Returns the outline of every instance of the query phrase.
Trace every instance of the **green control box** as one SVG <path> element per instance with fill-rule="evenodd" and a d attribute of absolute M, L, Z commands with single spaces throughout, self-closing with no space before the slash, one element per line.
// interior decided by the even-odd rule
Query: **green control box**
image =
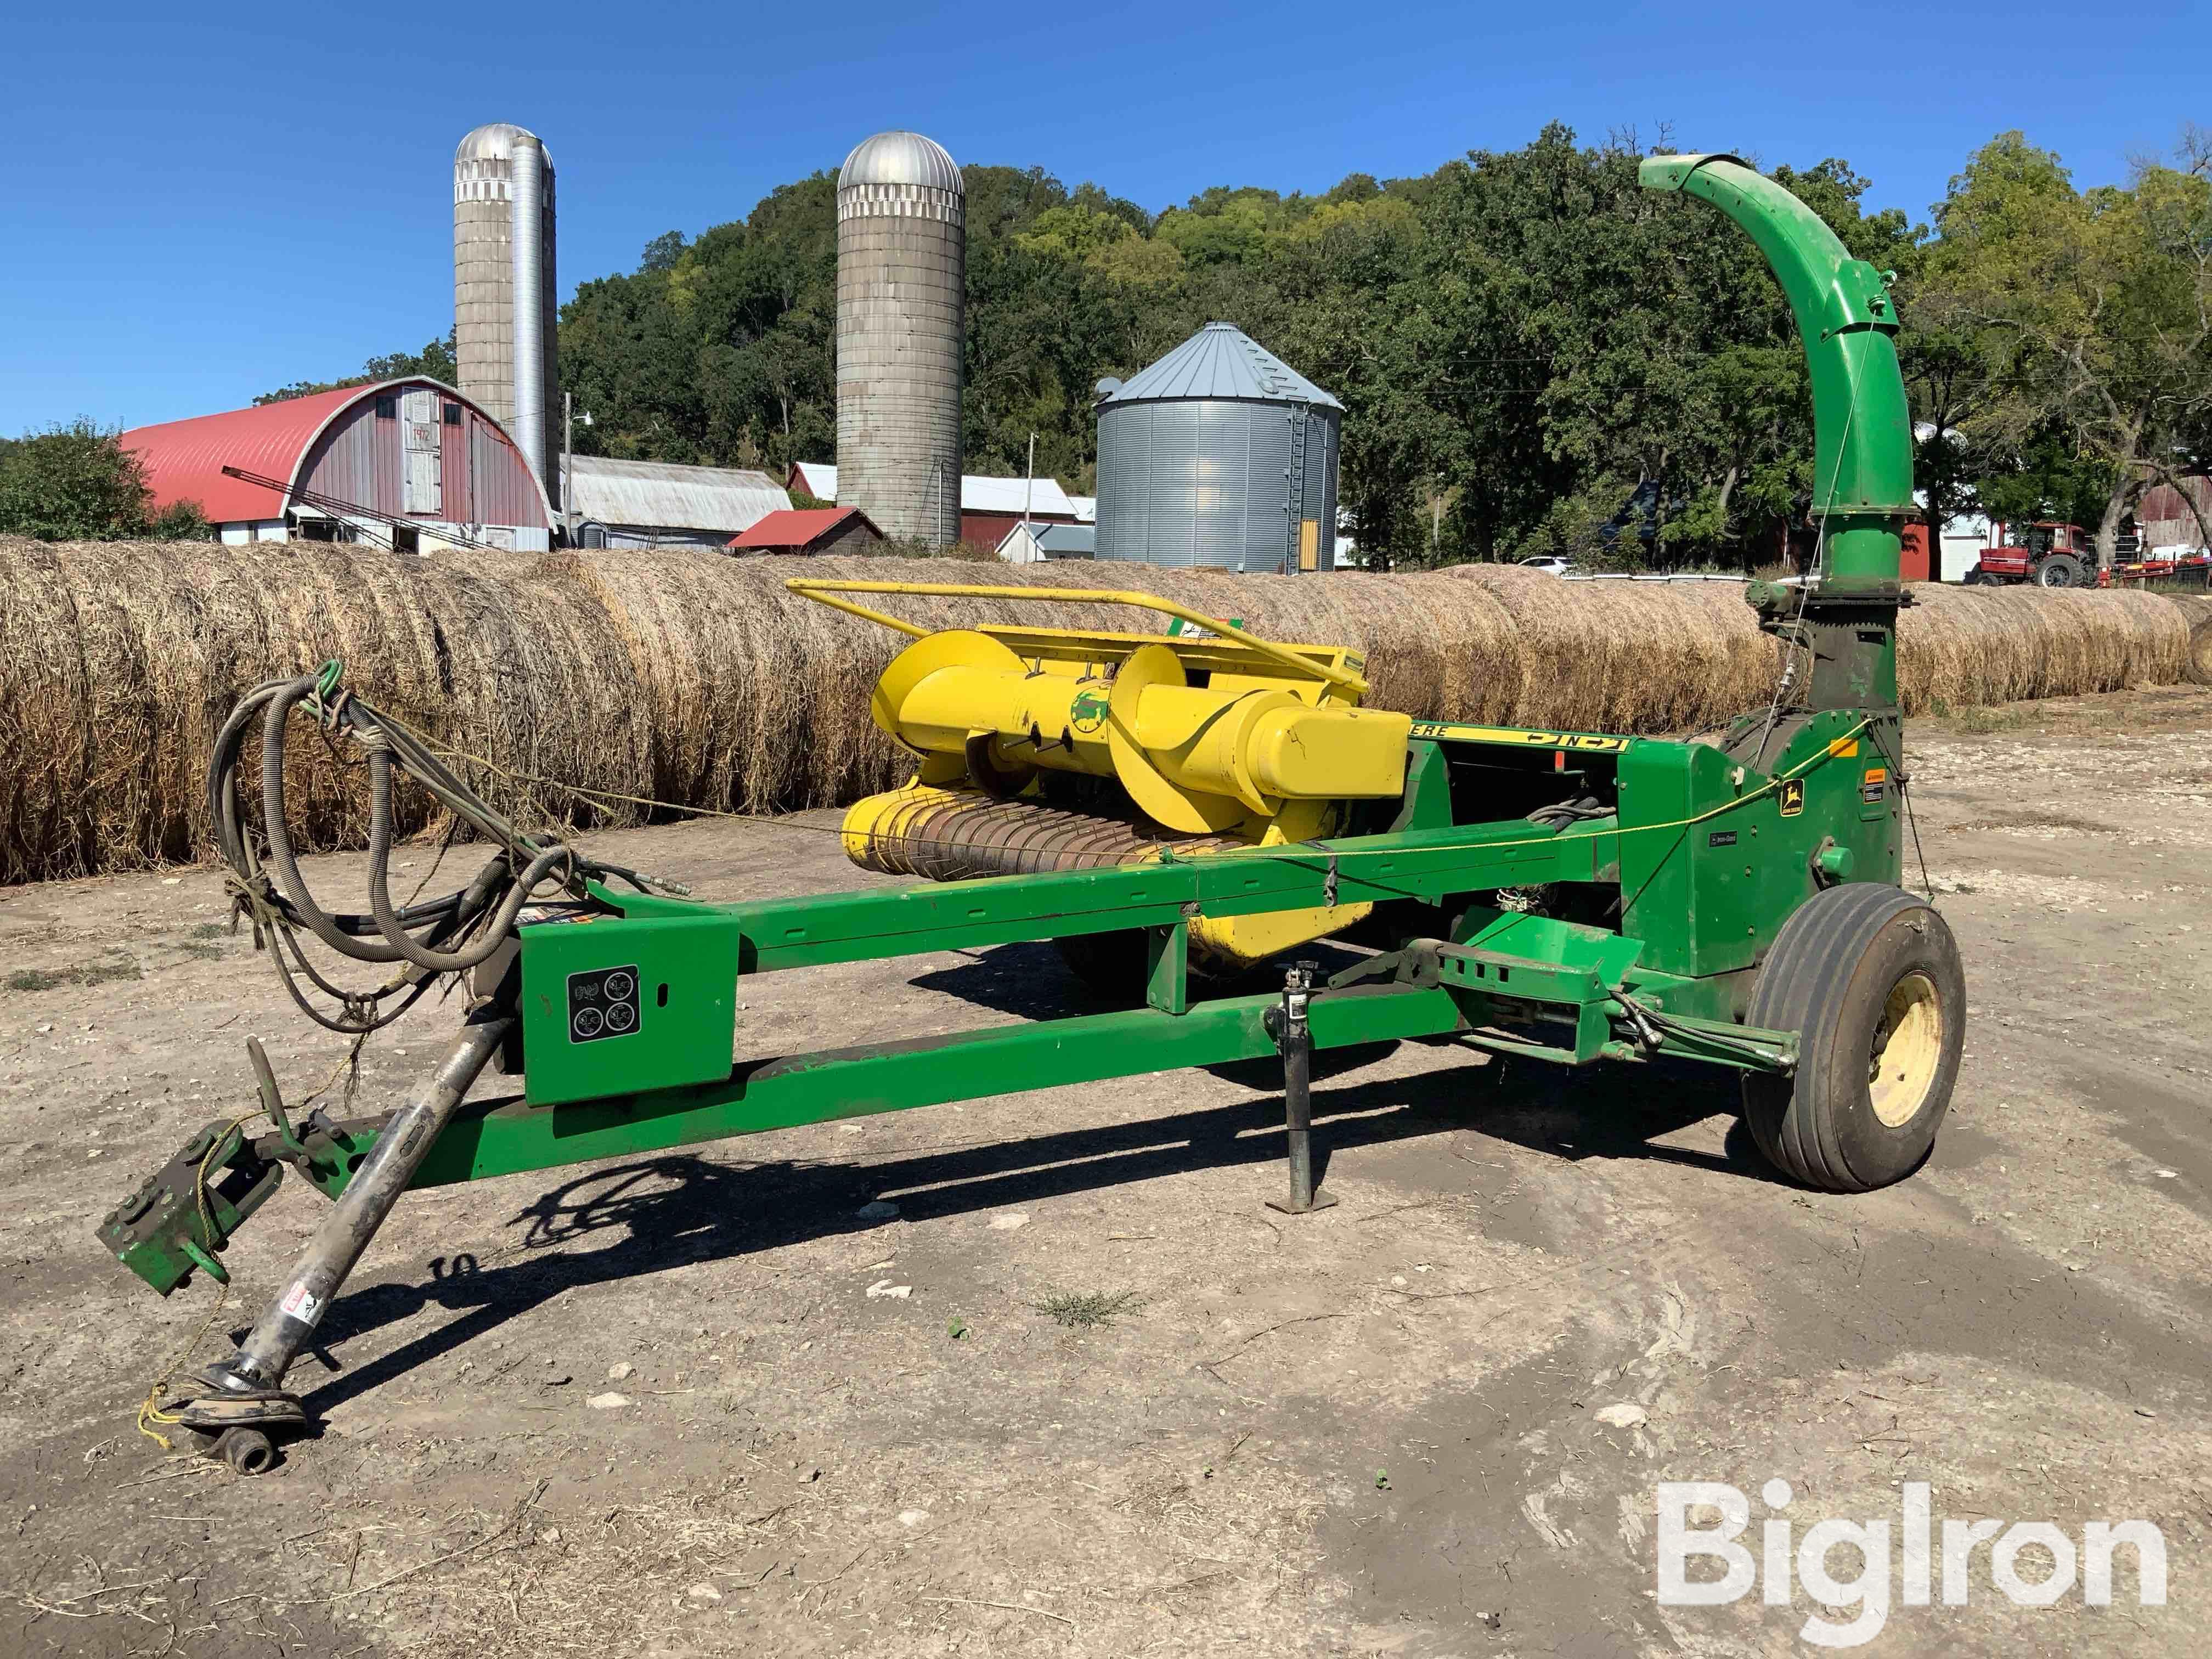
<path fill-rule="evenodd" d="M 655 907 L 653 914 L 550 921 L 521 928 L 521 1002 L 526 1097 L 533 1105 L 550 1105 L 726 1079 L 732 1066 L 735 991 L 742 936 L 735 918 L 709 911 Z"/>

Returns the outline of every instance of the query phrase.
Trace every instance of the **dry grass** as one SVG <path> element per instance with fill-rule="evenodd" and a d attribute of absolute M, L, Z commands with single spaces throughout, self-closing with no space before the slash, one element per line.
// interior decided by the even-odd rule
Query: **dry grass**
<path fill-rule="evenodd" d="M 1088 1329 L 1113 1324 L 1120 1317 L 1142 1306 L 1142 1297 L 1134 1291 L 1052 1291 L 1039 1297 L 1031 1306 L 1061 1326 L 1071 1329 Z"/>
<path fill-rule="evenodd" d="M 1080 564 L 921 571 L 905 560 L 734 561 L 714 553 L 462 554 L 421 562 L 345 546 L 37 543 L 0 541 L 0 882 L 193 860 L 209 846 L 202 781 L 213 735 L 237 695 L 259 680 L 342 657 L 354 684 L 447 744 L 515 774 L 471 769 L 489 799 L 526 818 L 596 824 L 637 822 L 646 811 L 617 795 L 739 812 L 841 803 L 900 775 L 900 757 L 867 720 L 866 694 L 900 639 L 787 592 L 791 575 L 985 580 L 1011 585 L 1143 588 L 1279 639 L 1352 645 L 1366 652 L 1376 703 L 1415 714 L 1584 729 L 1659 732 L 1702 726 L 1764 700 L 1773 683 L 1776 653 L 1730 584 L 1571 583 L 1503 566 L 1300 580 Z M 2191 611 L 2212 613 L 2212 601 L 2146 594 L 1921 586 L 1901 623 L 1899 680 L 1907 708 L 1981 705 L 2180 679 Z M 287 749 L 297 840 L 304 848 L 358 845 L 367 828 L 363 777 L 305 731 Z M 900 599 L 889 607 L 926 624 L 1008 619 L 1140 631 L 1160 625 L 1157 615 L 1085 605 Z M 402 799 L 408 829 L 430 828 L 427 801 Z"/>

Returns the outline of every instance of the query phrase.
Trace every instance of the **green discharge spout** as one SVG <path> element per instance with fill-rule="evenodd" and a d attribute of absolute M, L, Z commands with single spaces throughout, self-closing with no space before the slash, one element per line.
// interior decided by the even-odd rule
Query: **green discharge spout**
<path fill-rule="evenodd" d="M 1816 426 L 1814 512 L 1825 519 L 1827 572 L 1841 580 L 1896 580 L 1899 574 L 1898 521 L 1916 511 L 1912 491 L 1911 420 L 1894 343 L 1899 323 L 1881 271 L 1851 256 L 1826 224 L 1798 198 L 1732 155 L 1650 156 L 1639 165 L 1639 183 L 1646 189 L 1677 191 L 1705 199 L 1735 221 L 1755 242 L 1789 299 L 1808 364 Z"/>

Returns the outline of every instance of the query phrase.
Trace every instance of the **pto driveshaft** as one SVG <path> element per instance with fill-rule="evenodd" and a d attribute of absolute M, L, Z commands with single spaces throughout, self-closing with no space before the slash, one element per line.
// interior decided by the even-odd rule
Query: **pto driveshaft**
<path fill-rule="evenodd" d="M 283 1290 L 258 1321 L 234 1355 L 209 1370 L 209 1380 L 234 1394 L 275 1392 L 333 1296 L 392 1210 L 514 1023 L 513 1013 L 489 1006 L 477 1012 L 416 1099 L 386 1124 L 296 1264 Z"/>

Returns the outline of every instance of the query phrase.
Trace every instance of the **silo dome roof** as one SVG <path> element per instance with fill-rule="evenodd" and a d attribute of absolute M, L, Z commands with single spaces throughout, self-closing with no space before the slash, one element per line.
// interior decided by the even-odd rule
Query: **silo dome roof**
<path fill-rule="evenodd" d="M 541 139 L 525 127 L 506 123 L 488 123 L 471 131 L 457 145 L 454 160 L 457 165 L 476 161 L 512 160 L 520 140 L 529 140 L 538 144 L 541 151 L 545 150 Z M 544 152 L 550 164 L 550 152 Z"/>
<path fill-rule="evenodd" d="M 925 136 L 909 131 L 894 131 L 877 134 L 857 145 L 848 156 L 839 174 L 839 188 L 868 185 L 920 185 L 964 195 L 964 185 L 960 168 L 944 148 Z"/>
<path fill-rule="evenodd" d="M 1342 409 L 1340 400 L 1302 376 L 1231 323 L 1211 322 L 1189 339 L 1103 398 L 1100 405 L 1174 399 L 1211 399 L 1291 403 Z"/>

